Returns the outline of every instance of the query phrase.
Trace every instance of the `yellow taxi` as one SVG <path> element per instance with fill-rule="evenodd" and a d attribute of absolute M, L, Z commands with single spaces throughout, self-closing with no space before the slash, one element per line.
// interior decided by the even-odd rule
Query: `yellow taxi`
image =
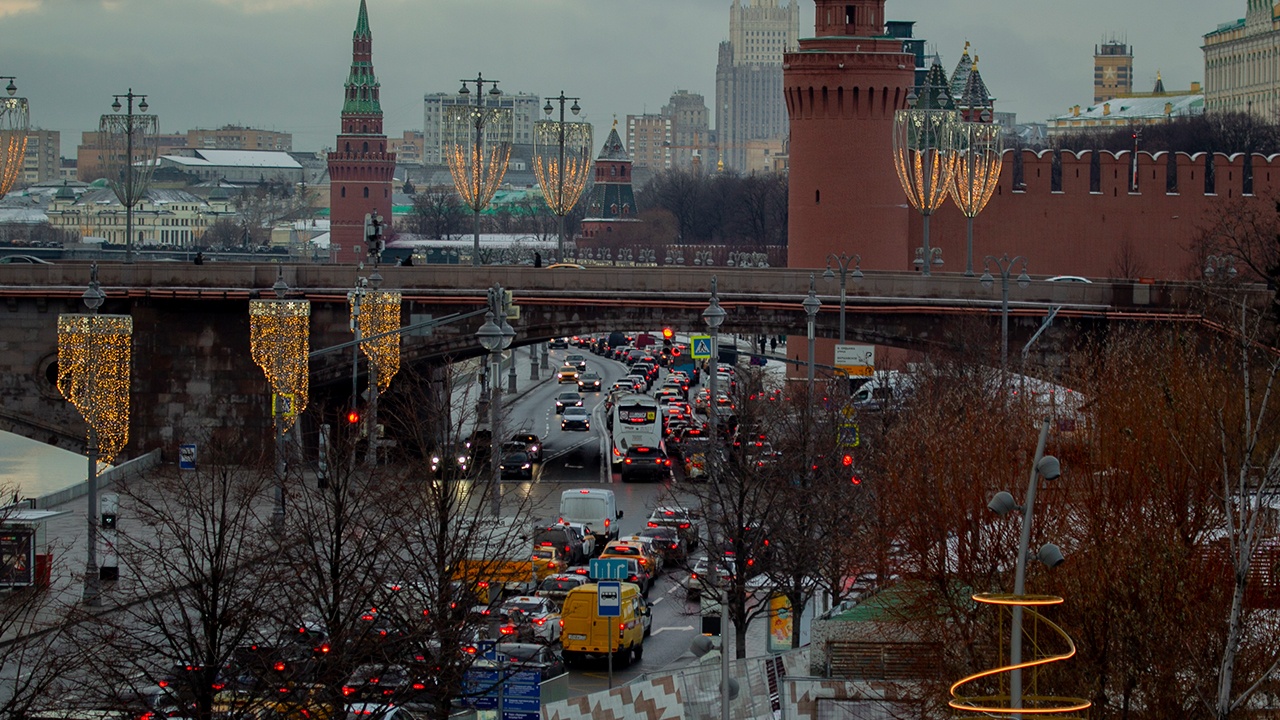
<path fill-rule="evenodd" d="M 650 576 L 656 578 L 658 567 L 657 559 L 647 544 L 638 542 L 614 541 L 607 544 L 599 557 L 604 558 L 616 557 L 621 558 L 629 558 L 637 560 Z"/>
<path fill-rule="evenodd" d="M 566 365 L 559 370 L 558 375 L 558 383 L 564 383 L 568 382 L 575 383 L 579 380 L 579 371 L 576 367 Z"/>

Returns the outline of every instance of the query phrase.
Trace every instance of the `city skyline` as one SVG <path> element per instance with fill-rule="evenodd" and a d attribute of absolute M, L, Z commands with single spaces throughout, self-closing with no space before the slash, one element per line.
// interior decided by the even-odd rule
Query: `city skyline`
<path fill-rule="evenodd" d="M 233 124 L 293 133 L 295 150 L 310 151 L 334 145 L 359 0 L 202 0 L 181 6 L 159 0 L 0 0 L 0 20 L 9 39 L 0 73 L 17 76 L 20 95 L 30 98 L 32 126 L 63 132 L 61 155 L 71 157 L 82 132 L 96 129 L 99 114 L 109 113 L 112 93 L 144 92 L 165 133 Z M 714 98 L 717 47 L 728 35 L 729 0 L 539 0 L 535 4 L 513 0 L 368 0 L 387 134 L 422 129 L 423 94 L 456 90 L 460 79 L 482 71 L 508 91 L 550 96 L 562 91 L 581 98 L 585 117 L 605 133 L 614 116 L 657 112 L 677 88 Z M 1103 38 L 1120 38 L 1135 47 L 1135 90 L 1148 91 L 1159 71 L 1170 91 L 1182 90 L 1203 79 L 1202 35 L 1245 14 L 1245 0 L 1211 4 L 1182 0 L 1117 3 L 1089 0 L 1032 9 L 1013 0 L 993 0 L 978 7 L 955 0 L 888 0 L 887 18 L 916 21 L 915 31 L 951 70 L 969 40 L 1000 111 L 1017 112 L 1020 122 L 1039 122 L 1092 100 L 1092 53 Z M 812 36 L 813 0 L 800 0 L 801 38 Z"/>

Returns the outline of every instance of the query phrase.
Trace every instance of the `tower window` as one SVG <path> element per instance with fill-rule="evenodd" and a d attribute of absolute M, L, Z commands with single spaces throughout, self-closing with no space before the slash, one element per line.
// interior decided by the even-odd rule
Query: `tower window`
<path fill-rule="evenodd" d="M 346 188 L 341 186 L 340 191 L 340 197 L 345 198 L 346 196 Z"/>
<path fill-rule="evenodd" d="M 363 188 L 363 194 L 364 198 L 368 198 L 370 196 L 369 189 L 367 186 Z"/>

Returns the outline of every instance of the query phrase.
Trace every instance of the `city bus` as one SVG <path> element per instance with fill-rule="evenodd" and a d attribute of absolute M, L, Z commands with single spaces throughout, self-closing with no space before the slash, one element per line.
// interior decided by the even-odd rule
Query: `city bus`
<path fill-rule="evenodd" d="M 623 394 L 615 397 L 612 408 L 612 463 L 615 470 L 621 468 L 629 448 L 644 447 L 659 450 L 665 454 L 660 407 L 656 399 L 650 396 L 641 394 Z"/>

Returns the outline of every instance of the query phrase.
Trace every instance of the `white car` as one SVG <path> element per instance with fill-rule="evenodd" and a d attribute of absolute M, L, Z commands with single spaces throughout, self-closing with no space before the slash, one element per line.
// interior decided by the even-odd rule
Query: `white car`
<path fill-rule="evenodd" d="M 561 634 L 560 613 L 558 608 L 553 601 L 544 597 L 529 595 L 513 596 L 505 601 L 501 607 L 500 613 L 509 614 L 519 612 L 527 616 L 533 625 L 535 639 L 548 644 L 558 642 Z"/>
<path fill-rule="evenodd" d="M 1054 276 L 1046 279 L 1047 282 L 1057 282 L 1080 283 L 1092 284 L 1092 281 L 1082 276 L 1073 276 L 1063 275 L 1061 276 Z"/>
<path fill-rule="evenodd" d="M 595 535 L 592 529 L 587 524 L 568 521 L 562 521 L 560 524 L 568 527 L 581 539 L 583 547 L 583 556 L 589 558 L 595 555 L 596 544 Z"/>

